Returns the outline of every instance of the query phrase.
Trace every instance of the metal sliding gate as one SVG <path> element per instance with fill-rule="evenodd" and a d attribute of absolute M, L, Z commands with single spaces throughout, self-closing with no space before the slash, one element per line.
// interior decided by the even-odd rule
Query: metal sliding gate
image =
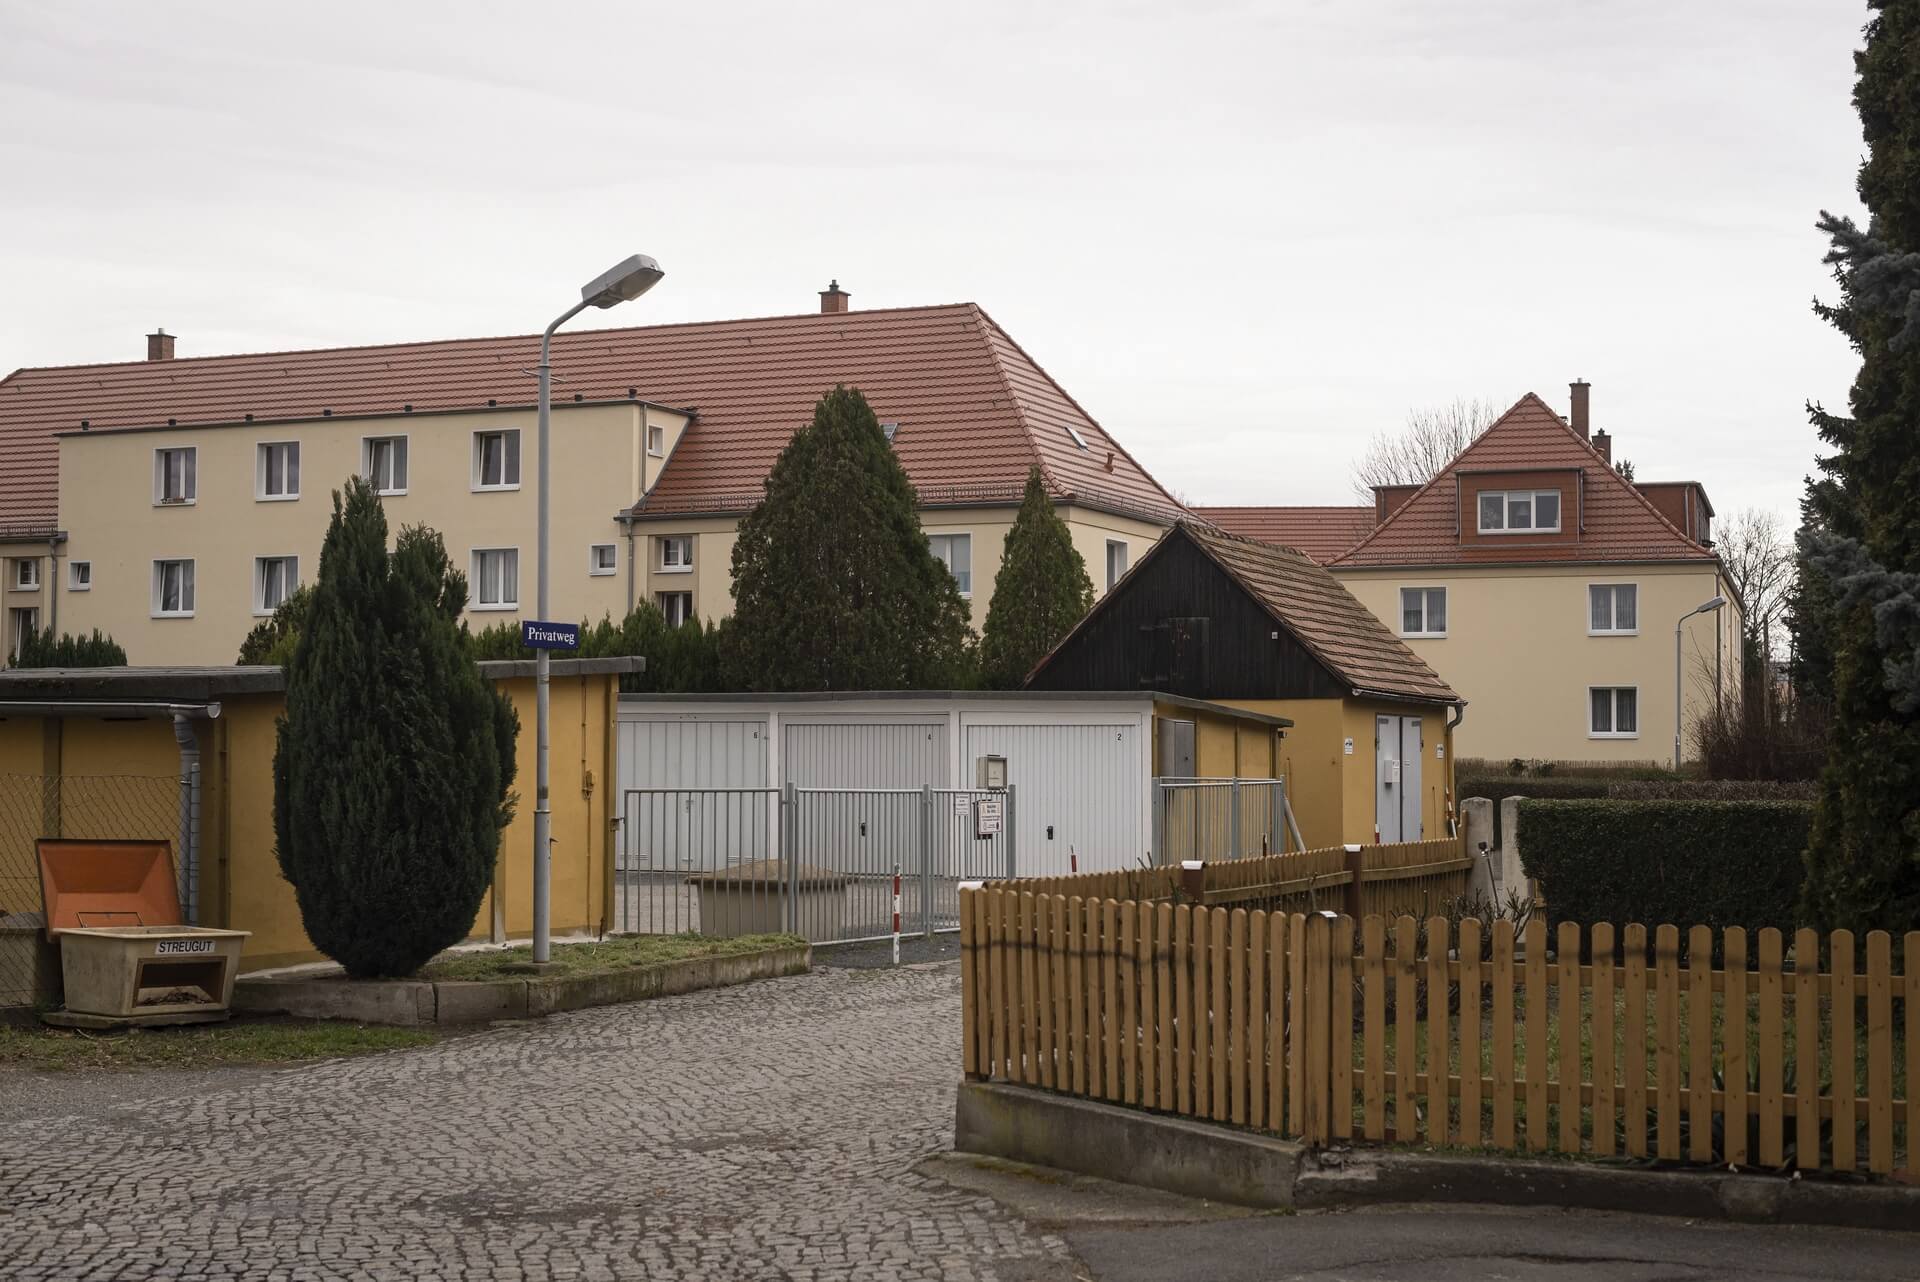
<path fill-rule="evenodd" d="M 895 879 L 899 879 L 902 933 L 957 931 L 959 883 L 1016 876 L 1013 790 L 783 788 L 649 788 L 624 791 L 616 859 L 615 930 L 636 933 L 697 933 L 720 936 L 788 931 L 818 943 L 851 942 L 891 935 Z"/>

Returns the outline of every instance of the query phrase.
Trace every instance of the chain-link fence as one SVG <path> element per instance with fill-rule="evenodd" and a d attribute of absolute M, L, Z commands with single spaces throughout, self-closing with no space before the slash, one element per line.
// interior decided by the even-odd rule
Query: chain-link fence
<path fill-rule="evenodd" d="M 45 939 L 37 844 L 43 838 L 164 841 L 177 854 L 181 820 L 181 783 L 178 775 L 59 776 L 0 774 L 0 1007 L 29 1005 L 52 997 L 57 988 L 56 954 Z"/>

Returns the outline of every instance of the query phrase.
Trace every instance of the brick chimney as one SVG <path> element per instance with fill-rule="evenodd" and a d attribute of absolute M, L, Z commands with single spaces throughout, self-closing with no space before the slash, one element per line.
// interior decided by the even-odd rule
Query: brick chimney
<path fill-rule="evenodd" d="M 1601 460 L 1608 465 L 1612 465 L 1611 450 L 1611 436 L 1603 430 L 1595 433 L 1592 438 L 1592 447 Z"/>
<path fill-rule="evenodd" d="M 163 328 L 159 328 L 154 333 L 147 335 L 147 361 L 173 360 L 175 356 L 175 336 L 166 334 Z"/>
<path fill-rule="evenodd" d="M 1570 425 L 1583 441 L 1589 440 L 1589 394 L 1590 386 L 1585 380 L 1576 380 L 1570 384 Z"/>
<path fill-rule="evenodd" d="M 823 314 L 847 312 L 850 294 L 838 287 L 837 279 L 831 282 L 828 290 L 820 292 L 819 296 L 821 301 L 820 310 Z"/>

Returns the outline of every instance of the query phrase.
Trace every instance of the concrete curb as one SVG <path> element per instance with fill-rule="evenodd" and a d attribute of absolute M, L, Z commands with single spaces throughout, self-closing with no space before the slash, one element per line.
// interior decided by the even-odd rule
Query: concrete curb
<path fill-rule="evenodd" d="M 1588 1209 L 1724 1221 L 1920 1231 L 1920 1187 L 1835 1180 L 1803 1180 L 1719 1170 L 1677 1170 L 1591 1163 L 1361 1149 L 1309 1150 L 1301 1145 L 1230 1128 L 997 1083 L 963 1081 L 958 1091 L 955 1149 L 1133 1183 L 1184 1195 L 1267 1209 L 1324 1209 L 1375 1204 L 1439 1202 Z"/>
<path fill-rule="evenodd" d="M 542 1018 L 553 1013 L 646 999 L 806 972 L 811 966 L 811 946 L 795 945 L 730 956 L 700 958 L 576 976 L 537 976 L 479 981 L 352 981 L 336 976 L 242 977 L 236 982 L 232 1006 L 235 1011 L 391 1025 L 468 1025 L 506 1019 Z"/>
<path fill-rule="evenodd" d="M 1229 1204 L 1267 1209 L 1292 1207 L 1295 1181 L 1306 1152 L 1301 1145 L 1265 1136 L 996 1083 L 962 1081 L 956 1098 L 956 1150 L 1045 1166 Z"/>

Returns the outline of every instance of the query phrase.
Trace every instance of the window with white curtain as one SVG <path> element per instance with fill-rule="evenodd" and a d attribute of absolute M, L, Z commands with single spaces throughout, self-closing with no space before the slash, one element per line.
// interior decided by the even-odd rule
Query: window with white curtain
<path fill-rule="evenodd" d="M 1637 633 L 1637 584 L 1589 584 L 1589 633 L 1595 635 L 1631 635 Z"/>
<path fill-rule="evenodd" d="M 935 557 L 944 564 L 956 581 L 962 596 L 971 596 L 971 573 L 970 534 L 936 534 L 928 536 L 930 547 Z"/>
<path fill-rule="evenodd" d="M 518 548 L 513 548 L 475 549 L 472 554 L 472 575 L 474 608 L 485 610 L 502 610 L 518 608 Z"/>

